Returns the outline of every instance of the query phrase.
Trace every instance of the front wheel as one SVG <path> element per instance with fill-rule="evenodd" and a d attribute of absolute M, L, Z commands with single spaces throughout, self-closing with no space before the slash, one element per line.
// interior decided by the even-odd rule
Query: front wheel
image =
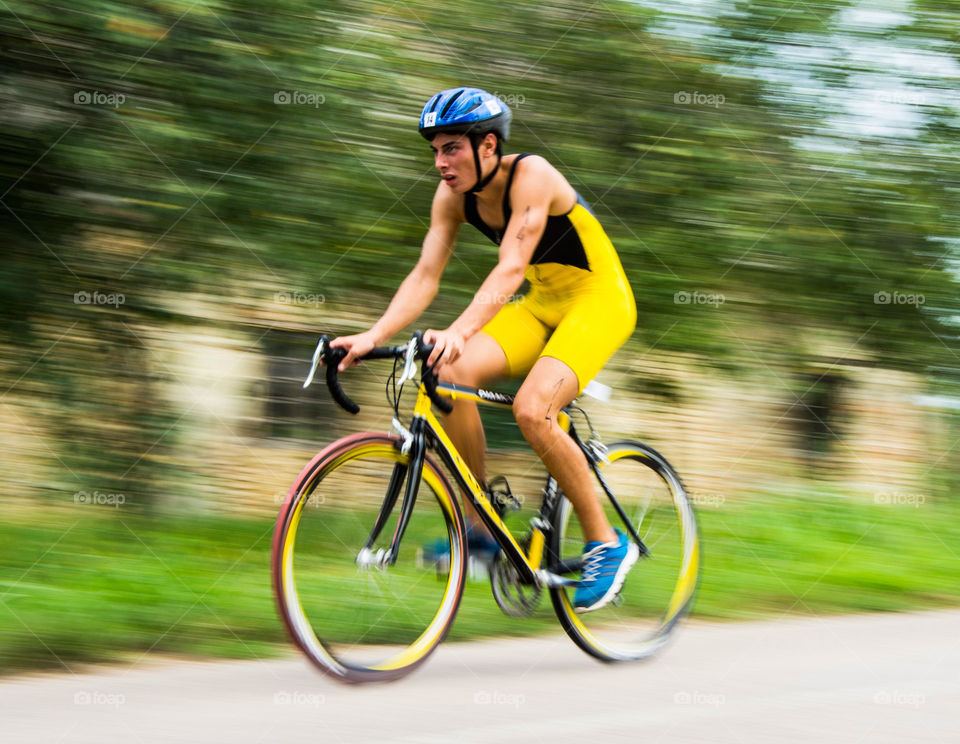
<path fill-rule="evenodd" d="M 460 509 L 448 481 L 430 457 L 425 458 L 418 496 L 394 563 L 383 559 L 396 529 L 410 457 L 401 453 L 399 438 L 378 434 L 359 434 L 339 440 L 322 451 L 300 474 L 289 493 L 278 518 L 273 541 L 273 582 L 280 613 L 294 642 L 324 672 L 343 682 L 387 681 L 401 677 L 420 665 L 445 637 L 458 609 L 466 574 L 466 541 Z M 440 561 L 423 561 L 422 545 L 449 542 L 449 554 Z M 373 532 L 379 533 L 368 547 Z"/>
<path fill-rule="evenodd" d="M 621 592 L 610 604 L 593 612 L 578 614 L 573 605 L 574 587 L 551 588 L 551 597 L 556 614 L 569 637 L 588 654 L 607 662 L 635 660 L 648 656 L 662 646 L 671 630 L 690 607 L 696 587 L 699 567 L 699 546 L 694 513 L 680 478 L 666 460 L 653 449 L 637 442 L 619 442 L 607 448 L 608 463 L 600 463 L 600 471 L 649 553 L 641 556 L 628 574 Z M 580 557 L 584 544 L 581 527 L 570 502 L 562 497 L 555 508 L 549 555 L 553 572 L 579 579 Z M 600 494 L 610 524 L 629 534 L 624 522 L 604 493 Z"/>

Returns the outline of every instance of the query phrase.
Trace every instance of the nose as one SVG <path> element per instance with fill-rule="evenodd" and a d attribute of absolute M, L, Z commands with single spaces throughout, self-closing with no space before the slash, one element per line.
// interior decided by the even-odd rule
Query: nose
<path fill-rule="evenodd" d="M 446 160 L 444 154 L 439 151 L 435 155 L 435 167 L 439 170 L 446 166 Z"/>

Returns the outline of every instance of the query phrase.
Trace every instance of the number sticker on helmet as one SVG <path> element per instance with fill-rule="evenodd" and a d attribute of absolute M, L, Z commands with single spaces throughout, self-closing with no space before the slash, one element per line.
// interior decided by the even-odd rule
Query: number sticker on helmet
<path fill-rule="evenodd" d="M 437 112 L 430 112 L 425 115 L 423 127 L 430 127 L 435 126 L 437 116 Z"/>
<path fill-rule="evenodd" d="M 494 99 L 491 99 L 486 102 L 486 106 L 488 110 L 491 115 L 495 115 L 499 114 L 502 110 L 498 102 Z"/>

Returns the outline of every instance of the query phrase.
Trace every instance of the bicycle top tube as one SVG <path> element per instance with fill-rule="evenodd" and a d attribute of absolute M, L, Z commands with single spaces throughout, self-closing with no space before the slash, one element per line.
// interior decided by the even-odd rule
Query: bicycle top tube
<path fill-rule="evenodd" d="M 437 392 L 454 400 L 464 398 L 476 402 L 507 407 L 511 407 L 515 399 L 514 395 L 489 390 L 481 388 L 475 388 L 451 383 L 441 382 L 437 384 Z"/>

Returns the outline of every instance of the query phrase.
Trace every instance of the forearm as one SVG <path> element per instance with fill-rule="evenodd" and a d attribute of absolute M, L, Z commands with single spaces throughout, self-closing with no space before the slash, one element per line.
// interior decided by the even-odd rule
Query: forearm
<path fill-rule="evenodd" d="M 515 294 L 522 284 L 524 279 L 523 269 L 518 266 L 506 266 L 500 263 L 485 280 L 469 305 L 449 328 L 462 335 L 467 340 L 484 327 L 497 313 L 502 306 Z"/>
<path fill-rule="evenodd" d="M 406 278 L 398 289 L 382 317 L 376 322 L 371 330 L 376 335 L 378 344 L 383 344 L 418 318 L 430 304 L 437 293 L 438 283 L 434 280 L 420 276 L 416 272 L 412 272 Z"/>

